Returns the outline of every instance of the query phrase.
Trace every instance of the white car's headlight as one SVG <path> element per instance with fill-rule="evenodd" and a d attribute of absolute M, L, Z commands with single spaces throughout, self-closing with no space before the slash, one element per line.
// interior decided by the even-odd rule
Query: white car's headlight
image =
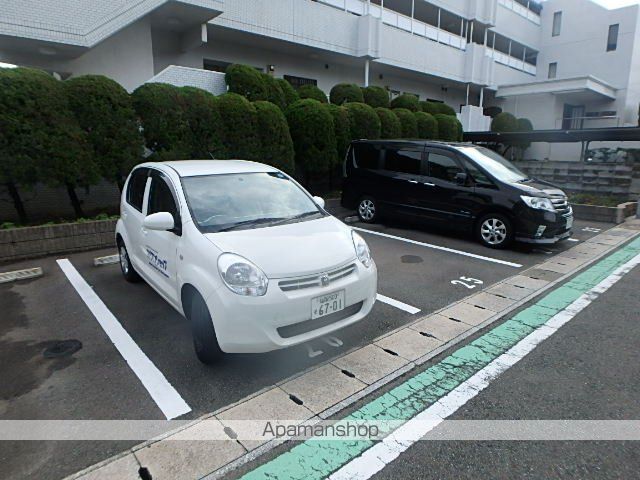
<path fill-rule="evenodd" d="M 232 291 L 237 294 L 247 296 L 261 296 L 265 295 L 268 285 L 268 278 L 258 267 L 248 260 L 238 255 L 230 253 L 223 253 L 218 259 L 218 269 L 225 285 Z"/>
<path fill-rule="evenodd" d="M 369 248 L 365 241 L 359 234 L 352 230 L 352 237 L 357 258 L 366 268 L 369 268 L 373 262 Z"/>
<path fill-rule="evenodd" d="M 553 204 L 549 198 L 537 197 L 521 196 L 521 198 L 525 204 L 532 208 L 537 209 L 550 211 L 554 212 L 555 208 Z"/>

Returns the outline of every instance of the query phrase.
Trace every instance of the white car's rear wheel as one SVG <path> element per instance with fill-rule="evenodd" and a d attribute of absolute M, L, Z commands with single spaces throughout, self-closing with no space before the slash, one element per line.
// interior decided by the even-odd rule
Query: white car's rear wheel
<path fill-rule="evenodd" d="M 134 283 L 138 282 L 142 279 L 132 266 L 128 252 L 123 242 L 121 240 L 119 243 L 119 255 L 120 265 L 121 271 L 125 279 L 129 282 Z"/>

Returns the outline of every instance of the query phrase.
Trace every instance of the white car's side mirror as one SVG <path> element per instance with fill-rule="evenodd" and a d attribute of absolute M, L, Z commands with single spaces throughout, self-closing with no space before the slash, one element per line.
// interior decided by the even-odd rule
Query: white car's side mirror
<path fill-rule="evenodd" d="M 325 201 L 322 197 L 314 196 L 313 199 L 317 205 L 324 209 L 325 207 Z"/>
<path fill-rule="evenodd" d="M 166 231 L 174 229 L 175 225 L 173 216 L 168 212 L 158 212 L 145 217 L 143 223 L 144 228 L 149 230 L 162 231 Z"/>

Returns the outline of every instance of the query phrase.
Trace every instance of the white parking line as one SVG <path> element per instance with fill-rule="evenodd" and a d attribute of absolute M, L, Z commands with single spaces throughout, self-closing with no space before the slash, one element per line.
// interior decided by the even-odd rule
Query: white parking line
<path fill-rule="evenodd" d="M 180 395 L 134 341 L 98 296 L 70 262 L 66 259 L 59 259 L 57 263 L 119 352 L 142 383 L 167 419 L 173 419 L 192 410 Z"/>
<path fill-rule="evenodd" d="M 376 299 L 379 301 L 395 307 L 405 311 L 411 314 L 415 314 L 421 311 L 421 310 L 412 306 L 391 298 L 385 296 L 377 293 Z"/>
<path fill-rule="evenodd" d="M 356 227 L 352 227 L 353 229 L 367 233 L 397 240 L 403 241 L 409 243 L 447 252 L 465 256 L 512 267 L 516 268 L 520 268 L 524 265 L 493 258 L 462 251 L 418 241 L 397 236 Z"/>

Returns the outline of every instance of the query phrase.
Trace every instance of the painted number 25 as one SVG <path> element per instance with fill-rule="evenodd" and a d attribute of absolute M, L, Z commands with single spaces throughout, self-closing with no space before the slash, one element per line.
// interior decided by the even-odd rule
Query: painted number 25
<path fill-rule="evenodd" d="M 450 281 L 452 285 L 458 285 L 466 287 L 468 289 L 473 289 L 477 287 L 475 286 L 482 285 L 484 282 L 481 280 L 462 276 L 457 280 Z"/>

